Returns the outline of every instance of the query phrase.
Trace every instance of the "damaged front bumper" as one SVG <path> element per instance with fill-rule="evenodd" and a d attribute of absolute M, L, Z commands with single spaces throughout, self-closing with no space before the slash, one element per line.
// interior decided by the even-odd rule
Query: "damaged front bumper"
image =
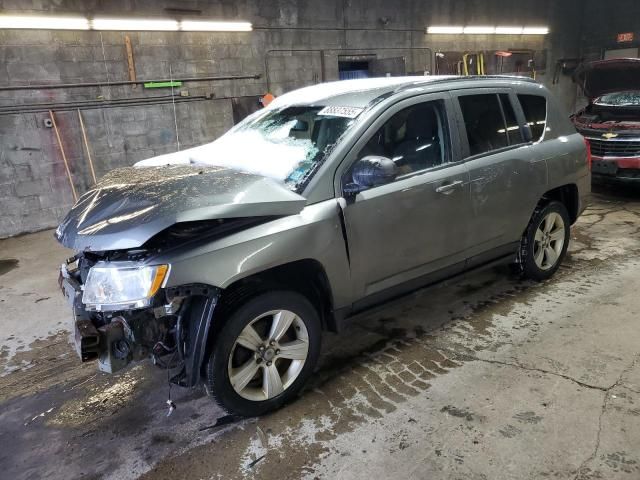
<path fill-rule="evenodd" d="M 171 382 L 184 386 L 195 386 L 200 380 L 200 374 L 209 342 L 210 325 L 220 293 L 218 288 L 205 285 L 190 285 L 160 289 L 154 297 L 149 307 L 132 310 L 110 311 L 102 312 L 87 308 L 82 301 L 83 289 L 76 271 L 69 269 L 76 259 L 72 258 L 60 267 L 59 285 L 72 311 L 75 349 L 82 362 L 97 361 L 99 370 L 108 373 L 113 373 L 124 368 L 131 362 L 151 357 L 156 365 L 171 370 Z"/>
<path fill-rule="evenodd" d="M 66 265 L 63 264 L 60 271 L 59 284 L 63 294 L 72 310 L 72 315 L 74 327 L 74 343 L 76 351 L 83 362 L 98 359 L 100 350 L 100 336 L 96 328 L 91 321 L 81 302 L 82 292 L 80 284 L 73 278 L 69 274 Z"/>

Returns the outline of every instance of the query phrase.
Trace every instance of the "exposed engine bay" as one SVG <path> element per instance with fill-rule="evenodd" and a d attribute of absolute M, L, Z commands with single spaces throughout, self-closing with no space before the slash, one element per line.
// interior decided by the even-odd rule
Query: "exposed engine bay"
<path fill-rule="evenodd" d="M 634 130 L 640 130 L 640 107 L 624 107 L 600 105 L 591 103 L 575 116 L 574 120 L 578 128 L 609 129 Z"/>

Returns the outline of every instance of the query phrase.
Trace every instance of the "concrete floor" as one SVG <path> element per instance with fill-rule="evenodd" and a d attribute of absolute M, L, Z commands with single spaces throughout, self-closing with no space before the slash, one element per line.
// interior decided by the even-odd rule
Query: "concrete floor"
<path fill-rule="evenodd" d="M 0 469 L 2 478 L 180 479 L 187 478 L 316 478 L 541 479 L 640 479 L 640 194 L 601 189 L 573 232 L 569 258 L 553 280 L 540 284 L 517 281 L 500 269 L 472 275 L 453 284 L 417 293 L 356 321 L 343 335 L 326 335 L 321 366 L 303 397 L 285 408 L 264 418 L 239 420 L 225 416 L 200 390 L 187 391 L 174 387 L 171 393 L 179 408 L 166 418 L 167 384 L 163 372 L 145 363 L 116 376 L 99 375 L 93 365 L 81 365 L 69 344 L 69 313 L 56 286 L 56 267 L 66 255 L 48 232 L 0 241 Z"/>

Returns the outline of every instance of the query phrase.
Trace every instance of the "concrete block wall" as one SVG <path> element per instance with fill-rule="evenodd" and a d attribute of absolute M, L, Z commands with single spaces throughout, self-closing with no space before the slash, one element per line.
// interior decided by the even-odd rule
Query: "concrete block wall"
<path fill-rule="evenodd" d="M 174 2 L 145 0 L 83 1 L 6 0 L 1 4 L 5 13 L 36 13 L 166 17 L 165 7 L 197 9 L 203 18 L 252 21 L 255 31 L 246 33 L 166 32 L 101 32 L 0 30 L 0 86 L 123 81 L 128 79 L 124 36 L 129 35 L 133 47 L 137 78 L 152 80 L 171 78 L 260 74 L 262 78 L 205 82 L 187 82 L 173 93 L 188 92 L 192 101 L 171 104 L 171 90 L 114 85 L 94 87 L 3 91 L 0 87 L 0 113 L 0 127 L 0 238 L 55 226 L 74 202 L 54 131 L 44 125 L 49 116 L 47 104 L 52 104 L 76 188 L 81 195 L 92 183 L 76 109 L 61 105 L 66 102 L 106 102 L 122 100 L 154 103 L 112 106 L 84 105 L 81 109 L 98 178 L 113 168 L 130 165 L 144 158 L 173 151 L 186 148 L 214 140 L 233 124 L 232 97 L 258 97 L 269 90 L 276 94 L 319 81 L 338 79 L 338 56 L 374 53 L 379 58 L 405 56 L 408 71 L 423 71 L 431 68 L 432 53 L 438 50 L 475 50 L 523 48 L 549 51 L 548 68 L 552 70 L 553 59 L 579 51 L 579 23 L 571 19 L 582 7 L 581 0 L 525 0 L 517 2 L 510 0 L 321 0 L 223 0 Z M 425 28 L 432 24 L 549 25 L 553 34 L 546 37 L 503 36 L 442 36 L 425 34 Z M 564 83 L 553 88 L 573 103 L 572 90 Z M 550 74 L 542 74 L 541 80 L 550 83 Z M 292 52 L 303 48 L 311 52 Z"/>

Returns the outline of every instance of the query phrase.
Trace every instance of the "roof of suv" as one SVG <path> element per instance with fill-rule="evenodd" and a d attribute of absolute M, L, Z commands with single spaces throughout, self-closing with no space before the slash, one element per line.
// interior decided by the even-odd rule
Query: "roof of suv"
<path fill-rule="evenodd" d="M 522 82 L 537 84 L 534 80 L 526 77 L 506 76 L 446 76 L 425 76 L 387 77 L 337 81 L 319 84 L 299 89 L 285 94 L 275 99 L 268 107 L 273 108 L 280 108 L 287 105 L 308 105 L 366 107 L 374 100 L 412 89 L 423 89 L 437 85 L 439 88 L 446 88 L 450 85 L 458 88 L 463 87 L 484 86 L 500 86 L 506 83 Z"/>

